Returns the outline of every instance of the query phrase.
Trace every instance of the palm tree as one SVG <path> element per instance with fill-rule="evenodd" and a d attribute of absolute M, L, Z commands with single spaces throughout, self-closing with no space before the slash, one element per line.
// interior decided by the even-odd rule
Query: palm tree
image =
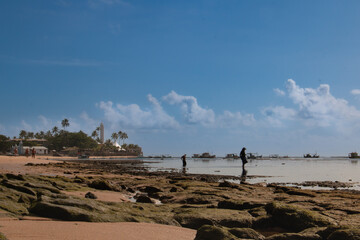
<path fill-rule="evenodd" d="M 123 140 L 123 144 L 124 144 L 124 139 L 127 139 L 128 137 L 128 135 L 124 132 L 122 132 L 120 136 L 120 140 L 121 138 Z"/>
<path fill-rule="evenodd" d="M 19 134 L 19 138 L 22 139 L 23 139 L 27 136 L 27 132 L 25 130 L 21 130 Z"/>
<path fill-rule="evenodd" d="M 64 129 L 70 125 L 69 122 L 70 121 L 66 118 L 64 119 L 63 119 L 61 123 L 63 128 L 64 128 Z"/>
<path fill-rule="evenodd" d="M 55 136 L 57 134 L 59 130 L 57 126 L 55 126 L 52 128 L 52 132 Z"/>
<path fill-rule="evenodd" d="M 92 137 L 92 138 L 96 139 L 97 136 L 98 138 L 98 132 L 95 130 L 94 130 L 91 135 Z"/>
<path fill-rule="evenodd" d="M 115 144 L 116 141 L 119 137 L 118 133 L 114 132 L 115 133 L 112 133 L 111 137 L 113 140 Z"/>

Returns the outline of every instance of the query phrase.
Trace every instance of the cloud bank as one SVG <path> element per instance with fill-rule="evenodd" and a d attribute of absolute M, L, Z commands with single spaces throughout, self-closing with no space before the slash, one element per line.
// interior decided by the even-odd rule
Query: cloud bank
<path fill-rule="evenodd" d="M 172 117 L 167 114 L 163 109 L 160 103 L 153 96 L 149 94 L 148 99 L 151 105 L 151 109 L 142 110 L 139 105 L 135 104 L 126 105 L 118 104 L 114 105 L 111 101 L 105 102 L 101 102 L 97 105 L 104 112 L 104 116 L 107 121 L 111 123 L 112 128 L 122 127 L 121 128 L 143 129 L 148 129 L 152 128 L 157 129 L 171 129 L 179 127 L 179 123 Z"/>
<path fill-rule="evenodd" d="M 352 106 L 344 99 L 334 97 L 330 92 L 330 86 L 326 84 L 321 84 L 317 89 L 309 88 L 300 88 L 293 79 L 288 79 L 286 87 L 289 100 L 296 106 L 293 108 L 287 108 L 283 106 L 268 107 L 263 111 L 264 115 L 274 123 L 283 124 L 285 120 L 291 120 L 299 122 L 306 126 L 325 127 L 335 127 L 340 130 L 343 130 L 349 126 L 353 127 L 360 117 L 360 111 L 353 106 Z"/>

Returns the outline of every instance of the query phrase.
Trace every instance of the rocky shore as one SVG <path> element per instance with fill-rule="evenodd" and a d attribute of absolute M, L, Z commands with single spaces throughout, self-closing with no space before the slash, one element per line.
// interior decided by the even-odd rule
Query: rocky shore
<path fill-rule="evenodd" d="M 1 215 L 20 219 L 30 216 L 43 217 L 66 221 L 105 222 L 130 222 L 153 223 L 189 228 L 197 231 L 195 239 L 269 239 L 274 240 L 311 239 L 360 239 L 360 194 L 356 192 L 349 192 L 337 190 L 303 190 L 296 187 L 289 187 L 276 185 L 248 184 L 232 177 L 237 183 L 232 182 L 225 176 L 201 175 L 191 175 L 178 172 L 150 172 L 139 163 L 130 159 L 116 162 L 88 161 L 37 163 L 28 163 L 26 167 L 48 175 L 30 174 L 4 173 L 0 175 L 0 208 L 5 211 Z M 0 239 L 6 239 L 4 235 Z"/>

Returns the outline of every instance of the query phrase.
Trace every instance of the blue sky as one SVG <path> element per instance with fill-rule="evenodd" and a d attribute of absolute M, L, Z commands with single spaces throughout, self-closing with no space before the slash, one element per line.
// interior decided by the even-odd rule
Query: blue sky
<path fill-rule="evenodd" d="M 173 154 L 209 152 L 219 155 L 239 152 L 244 145 L 251 152 L 263 154 L 300 155 L 308 152 L 323 155 L 344 155 L 352 151 L 360 151 L 358 137 L 360 133 L 360 67 L 360 1 L 270 1 L 231 1 L 164 1 L 88 0 L 80 1 L 60 0 L 48 1 L 42 0 L 24 1 L 0 1 L 0 79 L 1 83 L 0 134 L 16 137 L 20 130 L 37 131 L 50 129 L 67 117 L 70 121 L 70 130 L 90 133 L 103 121 L 108 139 L 112 132 L 122 130 L 129 134 L 128 143 L 136 143 L 142 146 L 145 154 Z"/>

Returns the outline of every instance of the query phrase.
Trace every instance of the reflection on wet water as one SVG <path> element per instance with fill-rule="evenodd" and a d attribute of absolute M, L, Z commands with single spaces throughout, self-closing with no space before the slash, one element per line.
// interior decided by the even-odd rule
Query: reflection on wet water
<path fill-rule="evenodd" d="M 326 158 L 310 159 L 298 158 L 250 160 L 246 167 L 246 173 L 243 174 L 241 160 L 214 158 L 216 159 L 192 159 L 188 158 L 185 173 L 208 174 L 232 175 L 244 177 L 248 183 L 254 183 L 262 182 L 271 183 L 298 183 L 306 181 L 334 181 L 355 183 L 354 189 L 360 189 L 360 165 L 357 159 L 337 158 Z M 182 170 L 182 161 L 178 158 L 170 158 L 152 163 L 145 164 L 155 170 L 172 168 Z M 255 176 L 259 177 L 253 178 Z"/>

